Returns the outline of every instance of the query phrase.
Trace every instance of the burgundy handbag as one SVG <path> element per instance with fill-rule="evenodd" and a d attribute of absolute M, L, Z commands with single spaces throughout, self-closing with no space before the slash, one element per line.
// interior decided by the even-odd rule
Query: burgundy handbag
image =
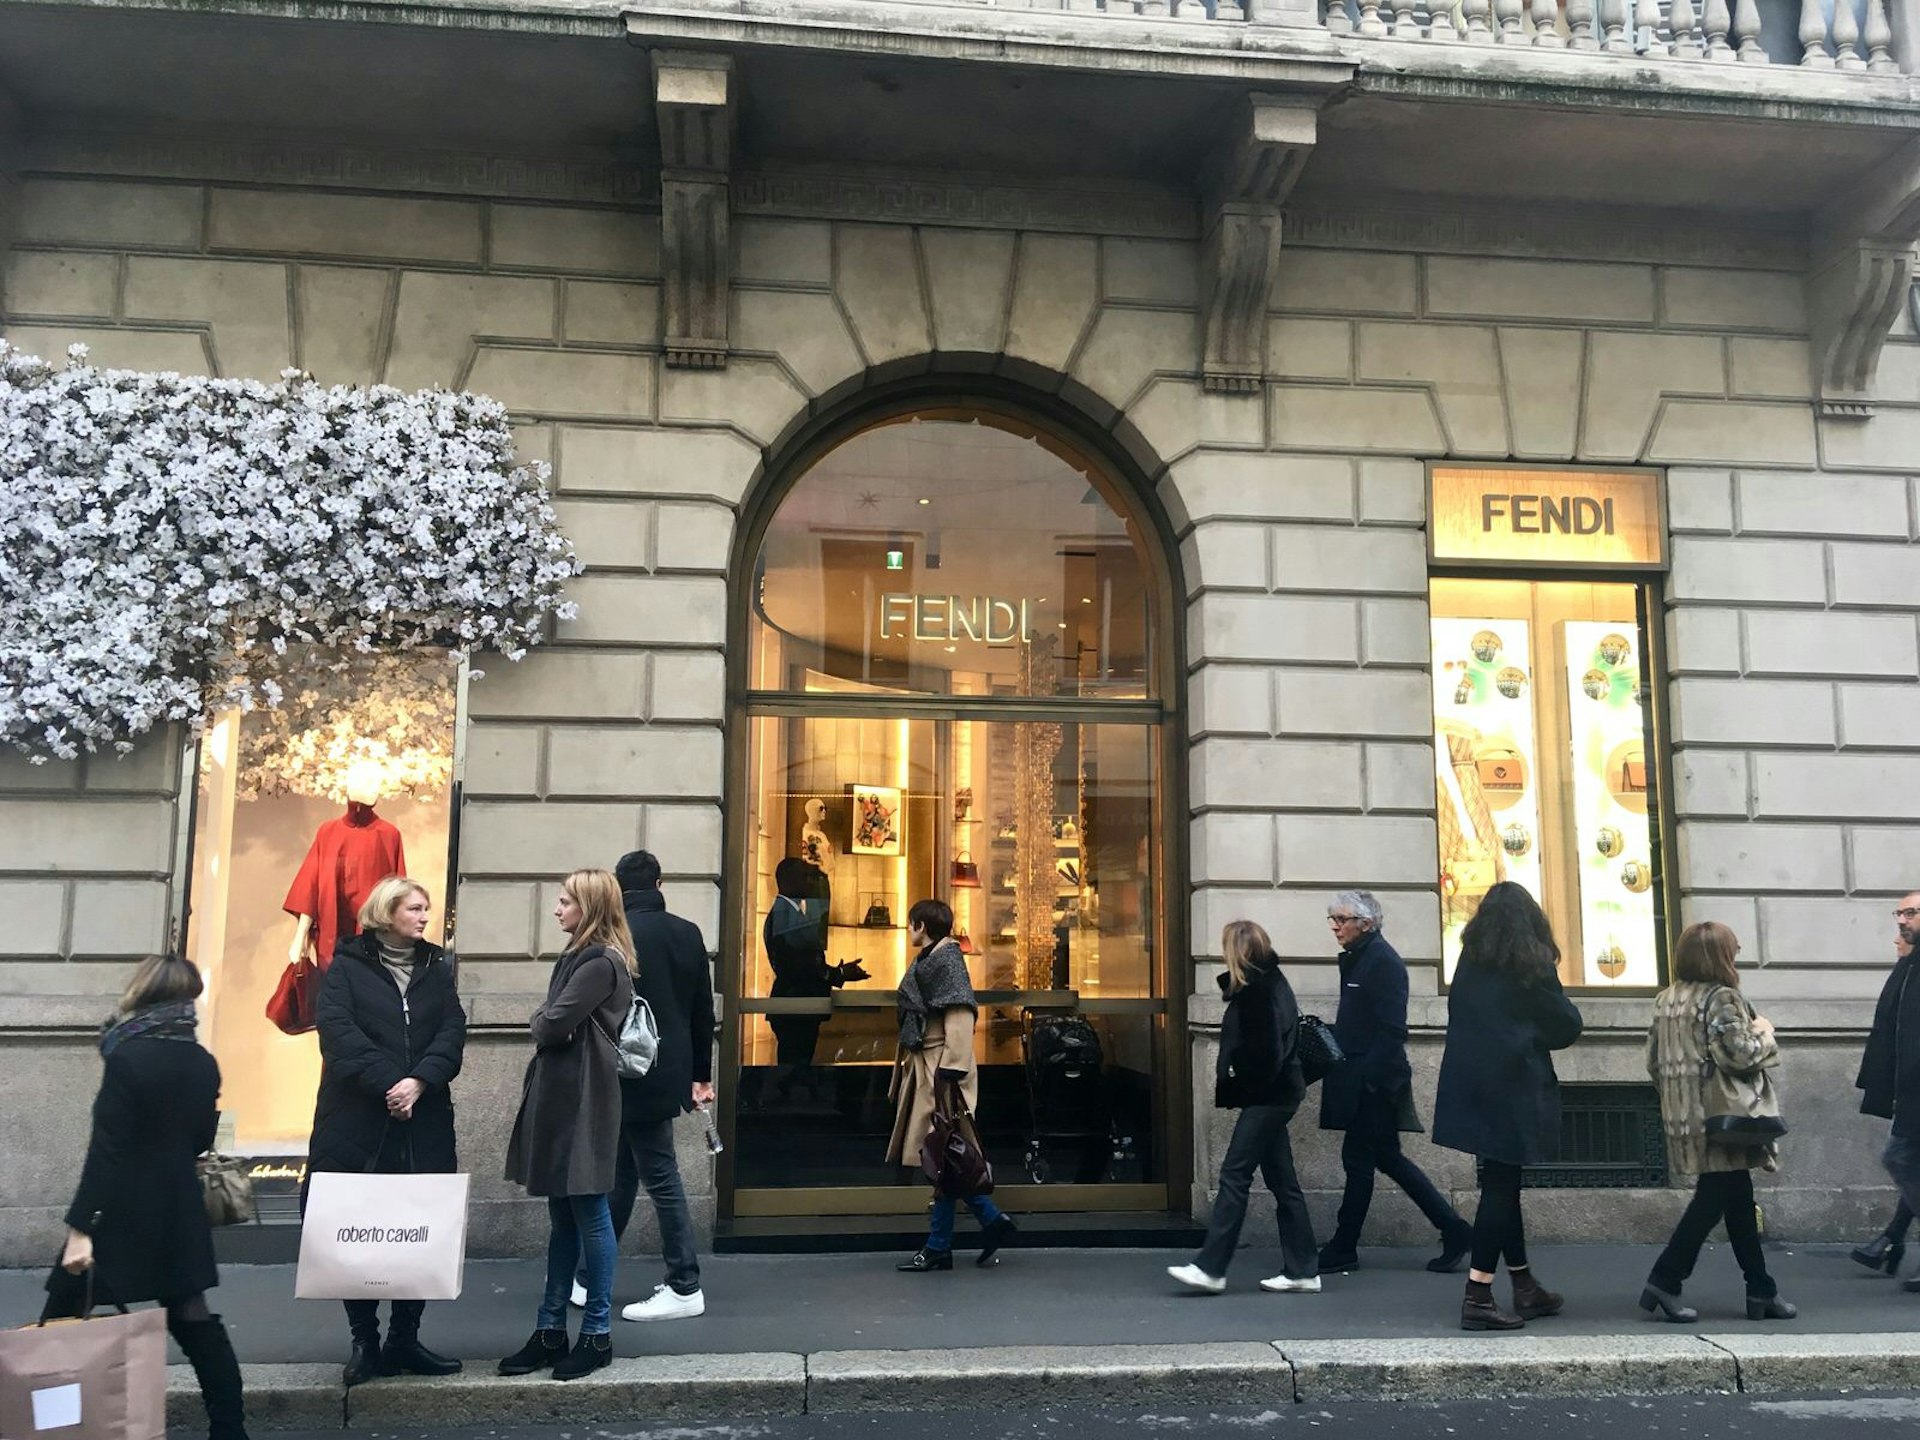
<path fill-rule="evenodd" d="M 286 1034 L 295 1035 L 314 1031 L 317 1023 L 317 995 L 322 975 L 319 967 L 304 957 L 288 964 L 265 1008 L 266 1017 Z"/>
<path fill-rule="evenodd" d="M 960 1198 L 990 1194 L 994 1187 L 993 1172 L 980 1144 L 975 1126 L 957 1086 L 937 1081 L 932 1125 L 921 1150 L 921 1167 L 938 1196 Z"/>

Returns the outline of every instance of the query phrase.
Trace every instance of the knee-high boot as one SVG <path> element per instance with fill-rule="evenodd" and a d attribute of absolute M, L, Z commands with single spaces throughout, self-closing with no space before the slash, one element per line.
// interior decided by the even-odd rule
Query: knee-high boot
<path fill-rule="evenodd" d="M 215 1315 L 206 1319 L 171 1322 L 169 1328 L 196 1375 L 208 1416 L 209 1440 L 247 1440 L 241 1370 L 221 1316 Z"/>

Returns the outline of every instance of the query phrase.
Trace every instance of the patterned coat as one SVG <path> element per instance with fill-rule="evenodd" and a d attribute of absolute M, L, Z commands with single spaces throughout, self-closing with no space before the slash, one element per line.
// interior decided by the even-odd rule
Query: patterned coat
<path fill-rule="evenodd" d="M 1658 1090 L 1671 1170 L 1688 1175 L 1746 1169 L 1777 1170 L 1777 1145 L 1738 1147 L 1708 1145 L 1705 1135 L 1703 1080 L 1709 1063 L 1732 1075 L 1751 1075 L 1778 1062 L 1777 1041 L 1753 1027 L 1750 1010 L 1739 992 L 1728 986 L 1688 981 L 1674 983 L 1658 995 L 1647 1041 L 1646 1064 Z"/>

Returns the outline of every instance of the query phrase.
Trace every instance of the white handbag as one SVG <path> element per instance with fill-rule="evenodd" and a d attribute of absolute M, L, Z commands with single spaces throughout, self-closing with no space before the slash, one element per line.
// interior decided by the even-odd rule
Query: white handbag
<path fill-rule="evenodd" d="M 295 1292 L 297 1299 L 457 1299 L 462 1291 L 470 1178 L 467 1174 L 369 1174 L 317 1171 L 311 1175 L 303 1223 Z"/>

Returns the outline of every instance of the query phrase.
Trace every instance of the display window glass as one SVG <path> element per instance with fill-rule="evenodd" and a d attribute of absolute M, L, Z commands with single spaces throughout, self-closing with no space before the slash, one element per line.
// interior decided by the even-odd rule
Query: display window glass
<path fill-rule="evenodd" d="M 311 1125 L 321 1065 L 315 1033 L 284 1033 L 268 1015 L 269 1004 L 297 955 L 324 970 L 336 941 L 358 933 L 357 914 L 373 885 L 390 874 L 405 873 L 428 888 L 434 907 L 426 938 L 441 944 L 446 920 L 448 864 L 455 808 L 455 756 L 461 675 L 459 658 L 444 652 L 365 656 L 348 674 L 287 683 L 281 709 L 219 714 L 198 743 L 185 947 L 207 981 L 201 1008 L 201 1035 L 222 1067 L 223 1143 L 246 1155 L 284 1158 L 266 1178 L 296 1179 Z"/>
<path fill-rule="evenodd" d="M 735 851 L 741 941 L 731 1048 L 737 1106 L 728 1164 L 735 1213 L 886 1212 L 925 1204 L 885 1156 L 894 1116 L 889 1087 L 896 1058 L 896 987 L 914 957 L 906 929 L 909 907 L 929 896 L 949 902 L 980 1006 L 973 1044 L 981 1079 L 978 1122 L 1002 1184 L 1046 1189 L 1057 1209 L 1102 1186 L 1101 1204 L 1163 1204 L 1165 999 L 1158 883 L 1163 723 L 1154 700 L 1154 575 L 1121 487 L 1098 465 L 1035 426 L 995 414 L 937 410 L 885 421 L 832 448 L 797 479 L 766 526 L 748 619 L 744 847 Z"/>
<path fill-rule="evenodd" d="M 1571 579 L 1435 578 L 1432 582 L 1432 665 L 1444 974 L 1450 979 L 1459 955 L 1462 931 L 1488 889 L 1501 879 L 1520 883 L 1542 903 L 1562 947 L 1562 982 L 1589 989 L 1648 989 L 1661 984 L 1660 829 L 1651 740 L 1658 697 L 1649 660 L 1643 586 Z"/>

